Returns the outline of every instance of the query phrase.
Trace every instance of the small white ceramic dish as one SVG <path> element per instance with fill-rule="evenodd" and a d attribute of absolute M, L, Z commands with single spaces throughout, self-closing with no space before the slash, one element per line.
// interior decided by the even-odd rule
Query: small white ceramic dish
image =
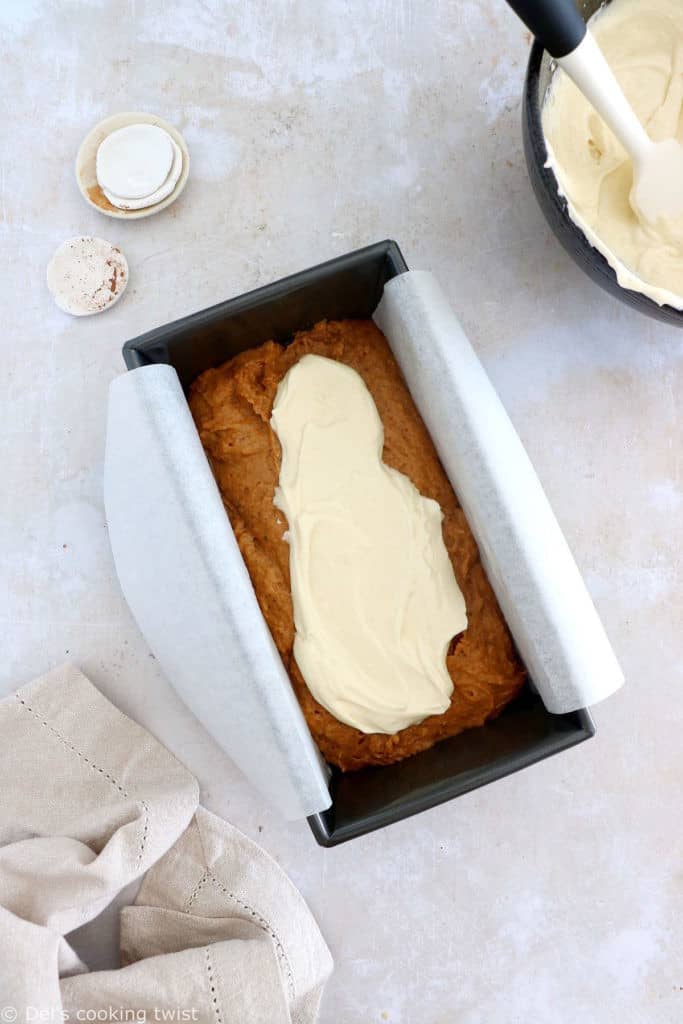
<path fill-rule="evenodd" d="M 94 236 L 77 236 L 66 240 L 57 248 L 48 265 L 46 275 L 48 288 L 59 308 L 70 315 L 78 317 L 101 313 L 115 304 L 125 292 L 129 278 L 128 263 L 120 248 L 105 240 Z"/>
<path fill-rule="evenodd" d="M 125 112 L 110 116 L 98 124 L 90 131 L 81 144 L 76 157 L 75 171 L 79 190 L 88 204 L 106 216 L 119 219 L 140 219 L 157 213 L 171 205 L 182 192 L 188 179 L 190 159 L 188 149 L 182 136 L 173 126 L 155 115 L 143 112 Z M 137 123 L 144 123 L 156 125 L 167 132 L 180 148 L 182 155 L 182 168 L 180 176 L 172 192 L 161 201 L 151 206 L 133 210 L 123 210 L 112 205 L 107 199 L 98 183 L 96 173 L 96 156 L 99 145 L 109 134 L 118 129 Z"/>

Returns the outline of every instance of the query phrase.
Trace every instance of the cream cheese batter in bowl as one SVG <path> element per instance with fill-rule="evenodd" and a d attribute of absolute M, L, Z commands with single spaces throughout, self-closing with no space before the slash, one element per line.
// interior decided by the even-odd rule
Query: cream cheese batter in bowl
<path fill-rule="evenodd" d="M 618 141 L 562 69 L 554 69 L 550 58 L 536 42 L 530 56 L 524 102 L 524 143 L 530 178 L 540 204 L 554 232 L 574 259 L 594 280 L 627 303 L 659 319 L 683 324 L 683 224 L 659 222 L 655 225 L 642 222 L 629 202 L 633 179 L 632 163 Z M 590 0 L 580 5 L 594 35 L 639 118 L 654 141 L 676 138 L 683 142 L 683 4 L 678 0 L 614 0 L 606 6 Z"/>

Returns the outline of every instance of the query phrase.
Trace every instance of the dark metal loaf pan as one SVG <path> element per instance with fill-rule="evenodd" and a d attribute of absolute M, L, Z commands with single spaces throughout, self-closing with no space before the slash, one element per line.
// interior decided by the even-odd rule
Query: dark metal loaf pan
<path fill-rule="evenodd" d="M 492 722 L 449 739 L 398 764 L 343 774 L 332 767 L 330 784 L 332 800 L 330 809 L 307 819 L 318 842 L 324 846 L 332 846 L 397 821 L 496 780 L 590 738 L 595 730 L 587 709 L 564 715 L 550 715 L 531 685 L 526 685 L 520 695 Z M 321 319 L 370 318 L 388 280 L 408 269 L 396 242 L 385 241 L 358 250 L 154 330 L 126 343 L 122 352 L 128 369 L 154 363 L 172 364 L 185 390 L 201 372 L 269 339 L 288 344 L 295 331 L 310 328 Z"/>

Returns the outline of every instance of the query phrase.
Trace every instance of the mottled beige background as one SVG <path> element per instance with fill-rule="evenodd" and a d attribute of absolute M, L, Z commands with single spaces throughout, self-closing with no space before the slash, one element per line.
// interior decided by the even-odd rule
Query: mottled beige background
<path fill-rule="evenodd" d="M 0 380 L 0 684 L 3 693 L 70 656 L 120 707 L 146 725 L 199 775 L 205 804 L 263 843 L 292 875 L 320 919 L 338 964 L 321 1015 L 325 1024 L 676 1024 L 683 1020 L 682 623 L 681 575 L 683 334 L 640 318 L 596 289 L 570 262 L 546 228 L 525 178 L 520 139 L 520 94 L 529 41 L 501 0 L 267 2 L 89 3 L 0 0 L 0 130 L 2 349 Z M 398 239 L 410 265 L 436 271 L 513 417 L 565 529 L 629 678 L 627 689 L 596 711 L 599 735 L 590 743 L 446 806 L 335 850 L 317 849 L 305 824 L 285 825 L 263 805 L 183 707 L 162 678 L 125 606 L 114 576 L 102 506 L 101 479 L 107 386 L 122 367 L 120 344 L 134 334 L 385 235 Z M 149 109 L 177 124 L 192 151 L 192 178 L 180 202 L 160 217 L 129 225 L 105 219 L 82 203 L 72 164 L 80 140 L 94 122 L 120 109 Z M 57 311 L 44 287 L 45 265 L 59 241 L 81 231 L 98 233 L 122 246 L 132 267 L 129 292 L 110 313 L 78 322 Z M 93 966 L 107 963 L 109 941 L 94 941 L 91 927 L 79 944 Z"/>

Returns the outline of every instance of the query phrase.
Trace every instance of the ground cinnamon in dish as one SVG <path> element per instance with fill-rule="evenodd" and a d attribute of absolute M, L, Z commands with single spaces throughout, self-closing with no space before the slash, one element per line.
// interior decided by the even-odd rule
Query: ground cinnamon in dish
<path fill-rule="evenodd" d="M 190 406 L 263 612 L 288 672 L 314 739 L 328 761 L 344 770 L 395 762 L 495 716 L 517 693 L 526 677 L 492 590 L 482 568 L 476 543 L 387 343 L 372 321 L 319 322 L 312 330 L 299 333 L 288 347 L 270 341 L 202 374 L 191 387 Z M 294 627 L 289 575 L 289 547 L 282 537 L 287 524 L 272 502 L 279 476 L 280 450 L 269 421 L 278 384 L 289 368 L 307 352 L 325 356 L 353 367 L 363 378 L 375 402 L 385 430 L 384 462 L 408 475 L 421 493 L 438 501 L 444 514 L 443 536 L 457 579 L 465 597 L 469 624 L 467 630 L 449 650 L 447 666 L 455 687 L 448 710 L 392 735 L 366 734 L 338 721 L 312 698 L 293 657 Z"/>
<path fill-rule="evenodd" d="M 88 188 L 87 191 L 88 196 L 93 203 L 100 208 L 106 211 L 122 212 L 118 208 L 111 204 L 102 191 L 99 185 L 97 184 Z"/>

